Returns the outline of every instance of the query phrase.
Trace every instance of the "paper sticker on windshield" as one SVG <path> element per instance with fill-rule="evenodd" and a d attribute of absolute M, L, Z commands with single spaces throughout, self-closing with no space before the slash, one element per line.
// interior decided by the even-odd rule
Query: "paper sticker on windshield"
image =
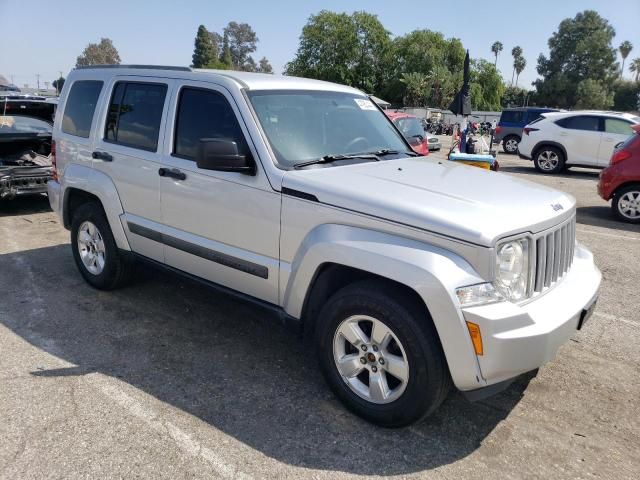
<path fill-rule="evenodd" d="M 360 99 L 356 98 L 354 100 L 359 107 L 363 110 L 377 110 L 375 106 L 370 100 L 366 99 Z"/>

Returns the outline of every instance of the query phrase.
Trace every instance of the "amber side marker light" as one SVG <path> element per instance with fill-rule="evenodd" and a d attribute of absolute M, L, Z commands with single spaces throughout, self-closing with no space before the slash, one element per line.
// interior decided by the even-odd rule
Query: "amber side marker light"
<path fill-rule="evenodd" d="M 466 323 L 474 348 L 476 355 L 483 356 L 483 346 L 480 328 L 477 324 L 467 321 Z"/>

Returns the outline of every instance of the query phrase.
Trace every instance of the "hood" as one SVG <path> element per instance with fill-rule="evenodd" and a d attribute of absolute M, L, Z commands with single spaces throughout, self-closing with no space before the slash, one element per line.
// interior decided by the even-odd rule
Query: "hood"
<path fill-rule="evenodd" d="M 536 233 L 551 227 L 574 214 L 576 200 L 568 194 L 502 173 L 442 160 L 418 157 L 404 159 L 288 171 L 283 178 L 283 187 L 314 195 L 320 202 L 484 246 L 491 246 L 501 237 L 526 232 Z"/>

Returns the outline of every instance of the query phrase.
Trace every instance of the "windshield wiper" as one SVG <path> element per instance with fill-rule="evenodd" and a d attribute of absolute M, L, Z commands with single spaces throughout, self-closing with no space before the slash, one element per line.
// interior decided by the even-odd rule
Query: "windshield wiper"
<path fill-rule="evenodd" d="M 337 161 L 351 159 L 363 159 L 370 160 L 379 161 L 378 156 L 374 153 L 365 153 L 361 154 L 345 155 L 340 154 L 336 155 L 326 155 L 318 159 L 311 160 L 298 163 L 292 166 L 297 169 L 311 165 L 319 164 L 330 163 Z"/>

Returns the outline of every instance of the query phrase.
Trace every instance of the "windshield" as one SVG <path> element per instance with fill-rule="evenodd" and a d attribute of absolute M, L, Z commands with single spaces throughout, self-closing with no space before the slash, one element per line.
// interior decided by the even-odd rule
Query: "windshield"
<path fill-rule="evenodd" d="M 408 138 L 415 137 L 419 135 L 424 137 L 425 133 L 421 123 L 418 118 L 414 117 L 403 117 L 395 120 L 394 122 L 401 132 Z"/>
<path fill-rule="evenodd" d="M 248 91 L 248 96 L 280 166 L 286 168 L 291 168 L 294 164 L 333 155 L 351 155 L 388 149 L 404 153 L 412 153 L 386 117 L 367 97 L 348 93 L 316 91 Z"/>
<path fill-rule="evenodd" d="M 24 116 L 12 115 L 0 115 L 0 134 L 51 134 L 52 126 L 45 121 L 34 118 Z"/>

